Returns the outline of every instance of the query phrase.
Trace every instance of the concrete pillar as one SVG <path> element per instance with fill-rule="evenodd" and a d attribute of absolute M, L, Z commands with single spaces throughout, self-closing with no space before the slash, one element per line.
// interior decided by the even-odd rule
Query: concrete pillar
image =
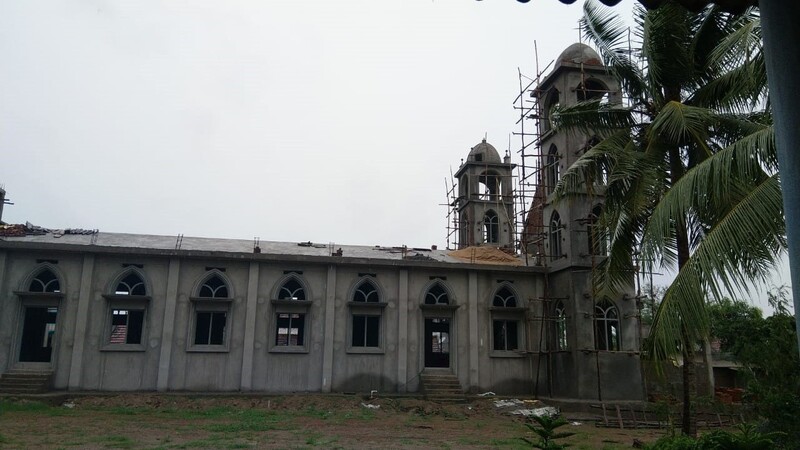
<path fill-rule="evenodd" d="M 172 258 L 169 263 L 164 317 L 161 339 L 161 350 L 159 360 L 157 383 L 157 391 L 166 391 L 169 386 L 169 378 L 171 355 L 174 337 L 174 332 L 175 318 L 178 296 L 178 289 L 180 262 L 179 258 Z"/>
<path fill-rule="evenodd" d="M 336 266 L 331 264 L 328 268 L 325 297 L 324 314 L 324 330 L 323 353 L 322 378 L 322 392 L 331 392 L 332 388 L 332 382 L 334 343 L 335 310 L 336 294 Z"/>
<path fill-rule="evenodd" d="M 73 390 L 80 389 L 81 384 L 83 361 L 83 357 L 88 321 L 89 311 L 89 307 L 92 300 L 91 296 L 92 292 L 92 280 L 95 258 L 93 254 L 86 254 L 83 259 L 83 263 L 80 281 L 76 318 L 74 326 L 73 345 L 68 384 L 68 389 Z"/>
<path fill-rule="evenodd" d="M 252 390 L 253 360 L 254 356 L 255 334 L 257 311 L 257 301 L 259 278 L 259 270 L 260 266 L 258 262 L 252 261 L 249 266 L 248 285 L 246 296 L 246 309 L 244 339 L 240 389 L 244 391 Z"/>
<path fill-rule="evenodd" d="M 472 390 L 479 388 L 479 348 L 481 346 L 480 332 L 478 322 L 478 309 L 479 305 L 477 271 L 470 271 L 468 277 L 468 307 L 469 351 L 469 389 Z"/>
<path fill-rule="evenodd" d="M 409 292 L 409 277 L 408 270 L 404 269 L 399 271 L 398 302 L 398 330 L 397 353 L 398 357 L 397 362 L 398 365 L 397 370 L 398 392 L 407 392 L 408 352 L 408 328 Z"/>
<path fill-rule="evenodd" d="M 784 205 L 795 316 L 800 331 L 800 226 L 800 155 L 800 127 L 795 126 L 800 119 L 800 104 L 795 97 L 800 90 L 800 53 L 797 49 L 797 44 L 800 40 L 800 29 L 797 25 L 797 21 L 800 16 L 800 2 L 768 0 L 759 3 L 771 102 L 774 115 L 774 121 Z M 800 345 L 800 333 L 798 333 L 798 342 Z"/>

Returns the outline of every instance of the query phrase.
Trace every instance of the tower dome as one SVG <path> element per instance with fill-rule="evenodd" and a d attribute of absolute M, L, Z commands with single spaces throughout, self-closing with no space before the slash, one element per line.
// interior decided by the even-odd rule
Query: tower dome
<path fill-rule="evenodd" d="M 603 64 L 602 58 L 591 48 L 588 45 L 580 43 L 574 43 L 568 47 L 560 54 L 555 63 L 555 69 L 564 64 L 577 66 L 581 64 L 595 66 L 602 66 Z"/>
<path fill-rule="evenodd" d="M 471 149 L 467 161 L 474 162 L 502 163 L 501 159 L 496 149 L 491 144 L 487 143 L 485 137 L 480 143 Z"/>

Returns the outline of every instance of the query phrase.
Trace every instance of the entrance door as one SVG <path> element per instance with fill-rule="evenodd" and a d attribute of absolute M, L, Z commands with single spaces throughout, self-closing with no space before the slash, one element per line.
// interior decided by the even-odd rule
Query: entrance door
<path fill-rule="evenodd" d="M 446 318 L 425 318 L 425 367 L 442 368 L 450 368 L 450 319 Z"/>
<path fill-rule="evenodd" d="M 56 320 L 58 311 L 58 307 L 25 307 L 19 362 L 51 362 L 53 338 L 56 327 Z"/>

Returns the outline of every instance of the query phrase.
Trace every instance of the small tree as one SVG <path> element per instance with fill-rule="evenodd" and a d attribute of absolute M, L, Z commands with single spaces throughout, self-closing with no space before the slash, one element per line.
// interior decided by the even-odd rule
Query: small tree
<path fill-rule="evenodd" d="M 555 442 L 555 440 L 565 438 L 575 434 L 571 432 L 557 432 L 556 429 L 569 423 L 562 417 L 556 416 L 552 417 L 546 416 L 534 416 L 532 417 L 536 424 L 526 423 L 526 426 L 532 431 L 538 435 L 538 442 L 527 438 L 523 438 L 535 448 L 547 450 L 560 450 L 568 447 L 568 444 L 560 444 Z"/>

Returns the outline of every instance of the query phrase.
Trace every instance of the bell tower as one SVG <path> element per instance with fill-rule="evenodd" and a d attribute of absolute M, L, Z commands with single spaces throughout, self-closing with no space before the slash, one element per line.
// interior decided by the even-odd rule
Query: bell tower
<path fill-rule="evenodd" d="M 455 175 L 458 185 L 458 196 L 456 202 L 456 207 L 458 218 L 458 248 L 473 246 L 488 246 L 513 249 L 514 243 L 514 207 L 512 183 L 512 173 L 516 165 L 511 163 L 511 156 L 507 154 L 502 160 L 494 147 L 484 139 L 469 151 L 466 161 L 462 163 Z"/>

